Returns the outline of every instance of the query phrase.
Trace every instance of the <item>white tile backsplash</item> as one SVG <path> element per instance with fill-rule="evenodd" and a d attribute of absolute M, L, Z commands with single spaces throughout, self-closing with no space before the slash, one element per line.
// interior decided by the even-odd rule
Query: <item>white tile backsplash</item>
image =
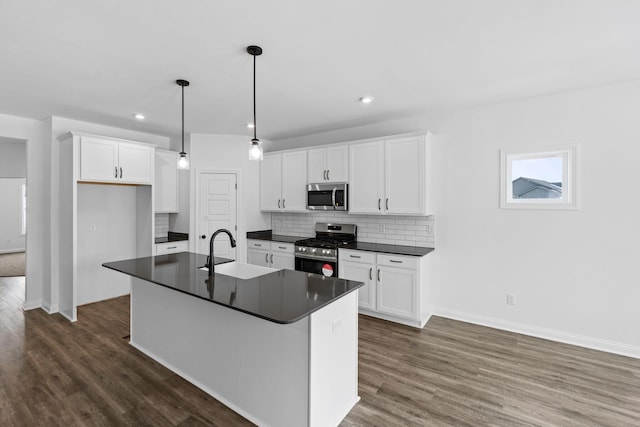
<path fill-rule="evenodd" d="M 429 247 L 435 247 L 435 216 L 418 217 L 404 216 L 356 215 L 340 212 L 312 212 L 308 213 L 272 213 L 272 229 L 274 234 L 300 236 L 314 236 L 316 222 L 357 224 L 358 228 L 358 241 L 391 244 L 410 246 Z"/>
<path fill-rule="evenodd" d="M 169 229 L 169 214 L 167 213 L 165 214 L 155 214 L 155 237 L 166 237 L 168 233 Z"/>

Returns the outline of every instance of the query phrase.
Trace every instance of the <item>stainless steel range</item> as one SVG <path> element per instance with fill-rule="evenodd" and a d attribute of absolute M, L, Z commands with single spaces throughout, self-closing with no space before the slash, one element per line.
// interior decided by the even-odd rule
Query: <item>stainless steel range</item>
<path fill-rule="evenodd" d="M 338 277 L 338 248 L 352 248 L 356 240 L 357 230 L 357 226 L 353 224 L 344 224 L 316 223 L 316 237 L 297 241 L 295 243 L 295 270 L 319 274 L 329 277 Z"/>

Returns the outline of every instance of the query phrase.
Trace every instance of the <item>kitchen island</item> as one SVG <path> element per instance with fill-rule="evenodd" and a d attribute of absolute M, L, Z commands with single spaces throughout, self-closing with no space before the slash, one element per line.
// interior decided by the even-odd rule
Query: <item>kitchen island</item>
<path fill-rule="evenodd" d="M 130 344 L 211 395 L 252 422 L 266 426 L 324 426 L 337 425 L 357 402 L 357 291 L 363 283 L 289 270 L 276 270 L 232 262 L 226 259 L 215 258 L 216 273 L 211 276 L 200 268 L 206 264 L 206 256 L 187 252 L 106 263 L 102 265 L 131 276 L 131 335 Z"/>

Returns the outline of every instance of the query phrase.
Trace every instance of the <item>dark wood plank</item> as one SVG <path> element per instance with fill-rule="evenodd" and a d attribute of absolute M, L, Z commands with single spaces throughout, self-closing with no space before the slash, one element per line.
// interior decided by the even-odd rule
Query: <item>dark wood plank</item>
<path fill-rule="evenodd" d="M 419 330 L 360 315 L 359 342 L 359 392 L 362 399 L 341 424 L 349 426 L 640 426 L 640 360 L 633 359 L 437 317 L 432 318 L 425 329 Z M 213 398 L 128 345 L 129 321 L 129 298 L 123 297 L 79 307 L 79 322 L 72 324 L 59 315 L 48 315 L 41 310 L 21 311 L 24 298 L 24 278 L 0 278 L 0 426 L 121 426 L 239 426 L 252 424 Z"/>

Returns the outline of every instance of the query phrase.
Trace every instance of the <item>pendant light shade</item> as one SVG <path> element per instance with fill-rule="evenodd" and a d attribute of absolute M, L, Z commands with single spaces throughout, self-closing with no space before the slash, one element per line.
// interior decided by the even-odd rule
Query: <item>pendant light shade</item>
<path fill-rule="evenodd" d="M 184 148 L 184 90 L 185 86 L 189 86 L 191 84 L 185 80 L 180 79 L 175 81 L 177 85 L 181 86 L 182 92 L 182 117 L 181 121 L 182 123 L 182 149 L 180 153 L 179 152 L 179 157 L 177 163 L 177 168 L 183 170 L 189 169 L 189 159 L 187 154 Z"/>
<path fill-rule="evenodd" d="M 261 141 L 257 137 L 256 107 L 256 57 L 262 54 L 262 47 L 252 45 L 247 47 L 247 52 L 253 56 L 253 126 L 254 134 L 249 151 L 249 160 L 259 161 L 263 159 L 263 150 Z"/>

